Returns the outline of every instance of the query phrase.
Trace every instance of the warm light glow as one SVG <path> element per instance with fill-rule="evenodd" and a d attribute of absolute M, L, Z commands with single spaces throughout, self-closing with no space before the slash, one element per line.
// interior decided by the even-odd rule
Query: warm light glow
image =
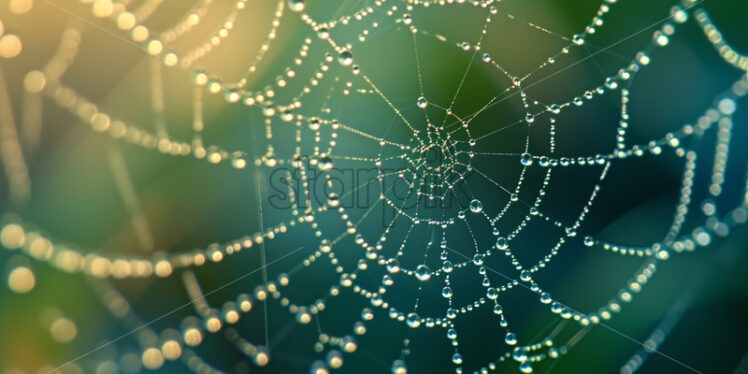
<path fill-rule="evenodd" d="M 143 353 L 142 358 L 143 365 L 147 368 L 153 370 L 160 368 L 164 362 L 164 358 L 160 350 L 156 348 L 149 348 Z"/>
<path fill-rule="evenodd" d="M 127 30 L 132 29 L 135 25 L 136 20 L 133 14 L 129 12 L 121 12 L 117 18 L 117 25 L 120 29 L 125 30 Z"/>
<path fill-rule="evenodd" d="M 133 29 L 132 34 L 133 39 L 137 42 L 140 42 L 145 41 L 148 37 L 149 33 L 147 28 L 141 25 L 138 25 Z"/>
<path fill-rule="evenodd" d="M 95 0 L 93 7 L 93 12 L 96 17 L 107 17 L 111 15 L 113 11 L 113 4 L 111 0 Z"/>
<path fill-rule="evenodd" d="M 195 346 L 199 345 L 202 341 L 202 334 L 198 329 L 194 328 L 189 328 L 191 329 L 187 329 L 184 333 L 184 337 L 183 338 L 186 344 L 190 346 Z"/>
<path fill-rule="evenodd" d="M 9 58 L 15 57 L 20 53 L 22 49 L 22 45 L 21 41 L 19 37 L 13 34 L 8 34 L 0 38 L 0 57 Z"/>
<path fill-rule="evenodd" d="M 162 346 L 161 350 L 164 358 L 168 360 L 175 360 L 180 357 L 182 352 L 180 344 L 174 340 L 167 340 Z"/>
<path fill-rule="evenodd" d="M 32 9 L 33 5 L 33 0 L 10 0 L 9 7 L 12 13 L 19 14 L 24 14 L 28 12 Z"/>
<path fill-rule="evenodd" d="M 8 277 L 8 285 L 11 290 L 17 293 L 26 293 L 32 290 L 36 283 L 35 277 L 32 271 L 28 268 L 23 266 L 19 266 L 11 271 Z"/>
<path fill-rule="evenodd" d="M 3 228 L 0 232 L 0 244 L 5 247 L 9 249 L 16 249 L 20 247 L 24 244 L 25 240 L 25 234 L 24 230 L 20 225 L 14 224 L 9 224 Z"/>
<path fill-rule="evenodd" d="M 55 340 L 61 343 L 66 343 L 72 341 L 77 335 L 77 330 L 76 325 L 72 321 L 66 318 L 62 317 L 55 320 L 52 324 L 50 328 L 50 332 L 54 340 Z"/>
<path fill-rule="evenodd" d="M 43 73 L 39 71 L 35 70 L 30 72 L 25 76 L 24 83 L 24 87 L 28 92 L 32 93 L 36 93 L 41 92 L 44 88 L 46 84 L 46 79 Z"/>

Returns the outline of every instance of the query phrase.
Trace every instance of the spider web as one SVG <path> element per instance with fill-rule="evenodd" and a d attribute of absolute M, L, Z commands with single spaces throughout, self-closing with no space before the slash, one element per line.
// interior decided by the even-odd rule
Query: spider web
<path fill-rule="evenodd" d="M 277 2 L 265 38 L 238 78 L 222 77 L 210 69 L 209 58 L 231 37 L 252 7 L 252 0 L 239 0 L 206 39 L 181 50 L 175 46 L 217 5 L 208 0 L 198 1 L 180 20 L 156 34 L 147 23 L 163 1 L 149 0 L 137 5 L 96 1 L 87 7 L 105 28 L 118 27 L 124 36 L 153 56 L 148 67 L 152 129 L 118 120 L 115 111 L 107 112 L 62 81 L 87 36 L 80 24 L 65 30 L 55 53 L 42 69 L 26 74 L 25 89 L 72 113 L 92 129 L 115 140 L 176 157 L 188 157 L 250 173 L 257 184 L 258 232 L 197 250 L 159 252 L 148 258 L 80 250 L 54 242 L 28 222 L 13 222 L 2 228 L 3 245 L 67 272 L 84 273 L 111 313 L 132 331 L 73 360 L 96 360 L 95 351 L 133 339 L 139 344 L 137 357 L 147 369 L 160 369 L 165 361 L 182 359 L 186 368 L 198 373 L 223 372 L 222 365 L 205 346 L 211 344 L 242 353 L 256 366 L 273 368 L 277 343 L 270 338 L 290 332 L 270 330 L 268 306 L 293 316 L 294 325 L 311 325 L 309 339 L 298 346 L 311 347 L 319 358 L 304 362 L 311 372 L 321 374 L 340 367 L 361 348 L 361 336 L 378 334 L 373 320 L 391 320 L 406 328 L 381 339 L 392 355 L 378 358 L 394 374 L 420 370 L 409 359 L 412 349 L 437 344 L 424 337 L 441 335 L 447 342 L 452 370 L 490 371 L 508 367 L 527 373 L 538 367 L 551 369 L 594 325 L 604 325 L 630 303 L 668 257 L 704 246 L 746 221 L 748 202 L 744 197 L 733 209 L 717 209 L 724 187 L 737 101 L 748 92 L 748 78 L 744 74 L 714 99 L 694 121 L 646 141 L 631 141 L 629 134 L 638 121 L 628 114 L 637 76 L 665 50 L 682 24 L 696 20 L 725 63 L 746 71 L 748 58 L 731 48 L 704 11 L 691 2 L 674 5 L 654 27 L 641 31 L 652 36 L 634 56 L 621 56 L 593 43 L 594 35 L 604 31 L 609 14 L 616 11 L 616 1 L 603 1 L 588 24 L 578 33 L 568 37 L 515 15 L 499 1 L 374 1 L 341 6 L 327 22 L 301 0 Z M 628 160 L 674 157 L 682 164 L 679 197 L 666 235 L 647 244 L 616 243 L 595 235 L 584 225 L 615 166 Z M 554 295 L 552 278 L 543 274 L 565 253 L 578 245 L 642 259 L 633 274 L 597 308 L 581 312 Z M 116 279 L 180 277 L 190 301 L 153 320 L 143 320 L 138 309 L 108 278 Z M 205 109 L 215 94 L 230 105 L 248 107 L 258 132 L 248 152 L 205 142 Z M 188 71 L 191 87 L 191 138 L 182 141 L 166 123 L 164 69 Z M 517 66 L 499 47 L 506 26 L 520 27 L 560 45 L 529 68 L 526 61 Z M 617 65 L 588 86 L 545 94 L 545 80 L 598 55 L 612 55 Z M 144 248 L 154 247 L 123 157 L 115 150 L 109 159 L 116 181 Z M 591 129 L 574 125 L 574 119 L 595 103 L 613 97 L 619 110 L 611 133 L 608 120 Z M 534 337 L 515 328 L 526 322 L 521 310 L 540 303 L 554 318 Z M 711 168 L 697 216 L 692 216 L 697 166 Z M 472 23 L 452 36 L 438 28 L 454 11 Z M 194 268 L 229 267 L 243 275 L 224 283 Z M 563 151 L 565 133 L 586 133 L 581 155 Z M 28 187 L 6 165 L 11 195 L 22 204 Z M 283 23 L 293 18 L 302 30 L 278 45 Z M 255 250 L 261 266 L 248 272 L 240 253 Z M 640 358 L 654 352 L 663 338 L 645 341 Z M 478 349 L 474 340 L 483 333 L 500 342 Z M 291 59 L 269 56 L 276 49 L 298 51 Z M 642 361 L 632 360 L 621 370 L 636 371 Z M 705 147 L 710 131 L 716 134 L 713 148 Z M 257 275 L 252 286 L 244 285 L 245 278 Z M 360 311 L 342 313 L 350 303 Z M 421 335 L 422 330 L 439 331 L 436 335 Z M 711 157 L 711 166 L 696 162 Z M 408 83 L 387 76 L 409 77 Z M 476 318 L 483 332 L 474 331 Z"/>

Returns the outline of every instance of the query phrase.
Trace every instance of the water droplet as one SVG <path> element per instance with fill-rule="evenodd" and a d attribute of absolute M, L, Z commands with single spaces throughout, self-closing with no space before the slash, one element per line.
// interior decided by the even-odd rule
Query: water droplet
<path fill-rule="evenodd" d="M 420 326 L 421 322 L 420 317 L 415 313 L 413 312 L 408 314 L 406 321 L 407 325 L 412 328 L 416 328 Z"/>
<path fill-rule="evenodd" d="M 417 99 L 417 106 L 422 109 L 424 109 L 427 107 L 428 103 L 425 97 L 422 96 Z"/>
<path fill-rule="evenodd" d="M 609 89 L 614 90 L 618 88 L 618 82 L 614 79 L 609 77 L 605 79 L 605 86 Z"/>
<path fill-rule="evenodd" d="M 329 31 L 326 27 L 322 27 L 318 29 L 317 33 L 319 38 L 324 40 L 329 38 Z"/>
<path fill-rule="evenodd" d="M 469 205 L 469 209 L 474 213 L 478 213 L 482 212 L 483 208 L 481 201 L 477 199 L 473 199 L 470 203 Z"/>
<path fill-rule="evenodd" d="M 445 298 L 451 298 L 453 294 L 451 287 L 447 286 L 445 286 L 442 291 L 442 296 Z"/>
<path fill-rule="evenodd" d="M 647 65 L 650 63 L 650 59 L 648 55 L 644 52 L 638 52 L 636 56 L 637 61 L 642 65 Z"/>
<path fill-rule="evenodd" d="M 683 23 L 688 19 L 688 15 L 684 9 L 678 5 L 676 5 L 672 7 L 670 12 L 673 19 L 676 23 Z"/>
<path fill-rule="evenodd" d="M 594 245 L 594 239 L 590 236 L 586 236 L 584 239 L 584 245 L 590 247 Z"/>
<path fill-rule="evenodd" d="M 527 166 L 528 166 L 532 165 L 533 161 L 533 160 L 532 156 L 528 153 L 523 153 L 520 160 L 522 165 Z"/>
<path fill-rule="evenodd" d="M 392 374 L 407 374 L 407 368 L 404 361 L 402 360 L 397 360 L 393 362 L 391 369 Z"/>
<path fill-rule="evenodd" d="M 328 353 L 327 358 L 327 363 L 331 368 L 336 369 L 340 368 L 343 364 L 343 358 L 341 352 L 337 350 L 332 350 Z"/>
<path fill-rule="evenodd" d="M 353 56 L 351 52 L 347 50 L 345 50 L 338 55 L 338 61 L 341 65 L 345 66 L 349 66 L 352 65 L 353 61 Z"/>
<path fill-rule="evenodd" d="M 234 168 L 239 169 L 243 169 L 246 167 L 247 163 L 244 153 L 240 152 L 236 152 L 232 155 L 232 159 L 231 163 Z"/>
<path fill-rule="evenodd" d="M 496 247 L 501 250 L 506 250 L 508 247 L 508 240 L 504 237 L 498 237 L 496 243 Z"/>
<path fill-rule="evenodd" d="M 393 274 L 398 272 L 400 271 L 399 262 L 396 258 L 392 258 L 388 260 L 386 267 L 387 271 Z"/>
<path fill-rule="evenodd" d="M 291 11 L 297 12 L 301 12 L 305 9 L 305 5 L 304 0 L 288 0 L 288 6 Z"/>
<path fill-rule="evenodd" d="M 328 171 L 332 170 L 333 166 L 333 162 L 331 158 L 327 155 L 323 155 L 319 158 L 318 163 L 318 168 L 323 171 Z"/>
<path fill-rule="evenodd" d="M 472 261 L 476 266 L 480 266 L 483 265 L 484 261 L 483 256 L 480 254 L 475 254 Z"/>
<path fill-rule="evenodd" d="M 309 126 L 310 130 L 314 131 L 318 131 L 320 128 L 320 119 L 316 117 L 314 117 L 309 120 Z"/>
<path fill-rule="evenodd" d="M 558 350 L 555 348 L 550 348 L 548 352 L 549 357 L 554 358 L 558 358 L 559 354 Z"/>
<path fill-rule="evenodd" d="M 511 332 L 507 332 L 506 336 L 505 337 L 505 343 L 508 345 L 513 345 L 517 344 L 517 339 L 516 334 L 515 334 Z"/>
<path fill-rule="evenodd" d="M 551 306 L 551 310 L 553 313 L 558 314 L 562 312 L 563 310 L 563 306 L 557 302 L 554 302 Z"/>
<path fill-rule="evenodd" d="M 452 272 L 454 268 L 453 264 L 449 261 L 444 261 L 442 268 L 442 270 L 446 273 L 450 273 Z"/>
<path fill-rule="evenodd" d="M 540 298 L 540 302 L 544 304 L 549 304 L 552 300 L 550 294 L 546 292 L 545 292 L 543 293 L 542 293 Z"/>
<path fill-rule="evenodd" d="M 392 278 L 389 274 L 385 274 L 382 278 L 382 284 L 387 285 L 385 286 L 390 286 L 395 283 L 394 282 Z"/>
<path fill-rule="evenodd" d="M 522 281 L 529 282 L 531 279 L 531 275 L 529 271 L 527 270 L 522 270 L 520 274 L 520 278 Z"/>
<path fill-rule="evenodd" d="M 270 359 L 269 353 L 266 347 L 262 346 L 257 346 L 257 350 L 255 354 L 255 355 L 252 356 L 252 359 L 255 364 L 259 366 L 263 366 L 267 365 Z"/>
<path fill-rule="evenodd" d="M 533 371 L 533 370 L 531 366 L 528 362 L 523 362 L 525 363 L 520 364 L 519 368 L 522 373 L 532 373 Z"/>
<path fill-rule="evenodd" d="M 656 45 L 661 46 L 665 46 L 669 43 L 669 39 L 667 35 L 666 35 L 660 31 L 656 31 L 653 35 L 653 39 Z"/>
<path fill-rule="evenodd" d="M 454 308 L 448 308 L 446 312 L 446 314 L 449 319 L 453 319 L 456 318 L 457 312 Z"/>
<path fill-rule="evenodd" d="M 525 350 L 524 347 L 515 347 L 512 352 L 512 358 L 516 361 L 522 363 L 526 361 L 527 361 L 527 355 Z"/>
<path fill-rule="evenodd" d="M 405 15 L 404 13 L 402 20 L 403 24 L 408 25 L 410 25 L 412 22 L 412 18 L 410 14 L 406 13 Z"/>
<path fill-rule="evenodd" d="M 294 117 L 293 113 L 289 110 L 285 109 L 287 110 L 283 110 L 281 114 L 281 119 L 286 122 L 288 122 L 292 121 Z"/>
<path fill-rule="evenodd" d="M 308 311 L 306 307 L 300 307 L 297 313 L 296 314 L 296 321 L 302 324 L 307 324 L 311 322 L 311 318 L 312 318 Z"/>
<path fill-rule="evenodd" d="M 459 365 L 463 362 L 463 358 L 462 357 L 459 353 L 455 353 L 452 357 L 452 362 L 457 365 Z"/>
<path fill-rule="evenodd" d="M 365 321 L 372 320 L 374 317 L 374 315 L 371 309 L 367 308 L 363 308 L 361 316 L 362 320 L 367 320 Z"/>
<path fill-rule="evenodd" d="M 335 193 L 330 193 L 328 196 L 328 205 L 331 207 L 335 207 L 339 206 L 340 201 L 339 200 L 339 196 Z"/>
<path fill-rule="evenodd" d="M 422 264 L 417 266 L 415 273 L 417 279 L 423 282 L 428 281 L 431 277 L 431 270 L 426 265 Z"/>
<path fill-rule="evenodd" d="M 447 338 L 451 340 L 454 340 L 456 337 L 457 339 L 457 333 L 455 329 L 454 328 L 450 328 L 447 332 Z"/>
<path fill-rule="evenodd" d="M 329 370 L 328 369 L 325 365 L 325 363 L 320 360 L 316 360 L 311 365 L 309 373 L 312 374 L 329 374 Z"/>

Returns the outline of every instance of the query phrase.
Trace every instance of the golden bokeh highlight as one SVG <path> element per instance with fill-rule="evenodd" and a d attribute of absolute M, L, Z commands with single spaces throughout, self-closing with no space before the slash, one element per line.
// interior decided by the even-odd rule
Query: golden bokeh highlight
<path fill-rule="evenodd" d="M 253 358 L 254 362 L 259 366 L 264 366 L 268 364 L 270 359 L 269 355 L 267 353 L 263 352 L 258 352 Z"/>
<path fill-rule="evenodd" d="M 222 323 L 220 319 L 216 317 L 209 317 L 205 323 L 206 329 L 210 332 L 215 332 L 219 331 L 222 327 Z"/>
<path fill-rule="evenodd" d="M 174 53 L 170 52 L 171 53 L 167 53 L 164 57 L 164 64 L 168 66 L 174 66 L 177 64 L 178 60 L 178 56 Z"/>
<path fill-rule="evenodd" d="M 107 114 L 101 113 L 97 113 L 92 116 L 91 121 L 91 125 L 93 130 L 97 132 L 102 132 L 106 131 L 110 128 L 111 122 L 110 118 Z"/>
<path fill-rule="evenodd" d="M 156 55 L 160 54 L 163 50 L 163 44 L 158 40 L 152 40 L 148 43 L 147 48 L 147 52 L 152 55 Z"/>
<path fill-rule="evenodd" d="M 117 20 L 117 25 L 119 29 L 126 30 L 130 30 L 135 26 L 136 20 L 133 14 L 129 12 L 123 12 L 118 15 Z"/>
<path fill-rule="evenodd" d="M 9 7 L 11 12 L 17 14 L 24 14 L 30 11 L 33 7 L 33 0 L 10 0 Z"/>
<path fill-rule="evenodd" d="M 133 30 L 132 33 L 132 37 L 134 41 L 139 42 L 145 41 L 148 37 L 149 36 L 149 32 L 147 28 L 141 25 L 137 25 Z"/>
<path fill-rule="evenodd" d="M 188 328 L 184 333 L 183 339 L 187 345 L 191 346 L 195 346 L 199 345 L 202 341 L 202 333 L 196 328 Z"/>
<path fill-rule="evenodd" d="M 54 252 L 54 247 L 51 242 L 47 239 L 42 237 L 36 237 L 30 240 L 28 250 L 29 254 L 38 259 L 48 260 Z"/>
<path fill-rule="evenodd" d="M 0 57 L 7 58 L 12 58 L 17 56 L 21 52 L 22 48 L 22 44 L 21 39 L 17 36 L 13 34 L 8 34 L 0 38 Z"/>
<path fill-rule="evenodd" d="M 103 278 L 108 277 L 111 272 L 111 263 L 108 259 L 100 257 L 94 257 L 90 262 L 89 273 L 94 276 L 99 278 Z"/>
<path fill-rule="evenodd" d="M 181 345 L 177 341 L 173 340 L 168 340 L 162 345 L 161 349 L 163 357 L 168 360 L 172 361 L 177 359 L 181 356 L 182 352 Z"/>
<path fill-rule="evenodd" d="M 93 12 L 95 16 L 100 18 L 109 17 L 113 12 L 114 6 L 111 0 L 96 0 L 93 5 Z"/>
<path fill-rule="evenodd" d="M 230 310 L 225 313 L 224 320 L 225 318 L 226 322 L 230 324 L 234 324 L 238 322 L 240 317 L 239 313 L 235 310 Z"/>
<path fill-rule="evenodd" d="M 164 361 L 164 357 L 159 349 L 155 348 L 149 348 L 145 350 L 142 356 L 142 362 L 145 367 L 149 369 L 154 370 L 159 368 L 163 365 Z"/>
<path fill-rule="evenodd" d="M 7 224 L 0 232 L 0 243 L 4 247 L 10 249 L 16 249 L 21 247 L 24 243 L 26 238 L 24 229 L 20 225 L 14 224 Z"/>
<path fill-rule="evenodd" d="M 77 328 L 74 322 L 69 319 L 63 317 L 59 317 L 53 322 L 50 327 L 50 333 L 55 341 L 62 343 L 67 343 L 73 340 L 77 335 Z"/>
<path fill-rule="evenodd" d="M 162 261 L 157 262 L 154 270 L 156 275 L 160 277 L 168 277 L 172 272 L 172 266 L 169 262 L 165 260 L 160 260 Z"/>
<path fill-rule="evenodd" d="M 36 284 L 36 280 L 33 272 L 28 267 L 20 266 L 15 268 L 9 273 L 8 278 L 8 285 L 11 290 L 17 293 L 26 293 L 32 290 Z"/>
<path fill-rule="evenodd" d="M 33 70 L 26 74 L 24 81 L 24 87 L 27 92 L 33 93 L 37 93 L 41 92 L 44 88 L 46 84 L 46 79 L 43 73 L 37 70 Z"/>

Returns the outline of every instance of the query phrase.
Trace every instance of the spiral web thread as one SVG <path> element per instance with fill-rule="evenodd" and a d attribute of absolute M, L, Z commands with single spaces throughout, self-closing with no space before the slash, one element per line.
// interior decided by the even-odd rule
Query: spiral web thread
<path fill-rule="evenodd" d="M 317 323 L 318 339 L 314 349 L 326 357 L 311 364 L 311 372 L 320 374 L 343 366 L 344 355 L 359 349 L 355 336 L 367 333 L 366 324 L 380 310 L 411 328 L 442 328 L 454 350 L 451 360 L 457 372 L 462 372 L 463 359 L 456 321 L 483 307 L 491 308 L 505 334 L 506 351 L 491 361 L 476 365 L 481 372 L 498 369 L 503 362 L 515 362 L 522 373 L 565 354 L 594 326 L 610 319 L 638 293 L 668 256 L 708 245 L 714 235 L 725 237 L 733 226 L 747 222 L 748 190 L 739 205 L 718 216 L 717 202 L 722 192 L 737 101 L 748 92 L 748 77 L 744 74 L 715 100 L 694 123 L 640 145 L 627 144 L 629 89 L 637 74 L 667 46 L 678 25 L 695 18 L 725 63 L 748 72 L 748 58 L 730 47 L 704 11 L 688 1 L 673 6 L 668 17 L 659 22 L 650 43 L 596 87 L 563 102 L 545 104 L 527 94 L 527 79 L 563 60 L 575 49 L 589 46 L 588 37 L 605 26 L 605 16 L 615 10 L 616 0 L 605 0 L 585 30 L 569 38 L 502 11 L 502 3 L 490 1 L 377 1 L 324 24 L 312 19 L 301 0 L 279 1 L 264 43 L 239 80 L 222 79 L 206 69 L 193 67 L 220 45 L 251 6 L 251 0 L 240 0 L 212 35 L 192 49 L 177 52 L 169 47 L 192 29 L 211 8 L 212 0 L 201 0 L 175 25 L 156 35 L 145 24 L 163 1 L 149 0 L 135 7 L 123 2 L 94 1 L 89 7 L 106 28 L 115 25 L 151 56 L 151 100 L 155 132 L 114 119 L 61 80 L 75 59 L 83 33 L 72 27 L 63 32 L 57 51 L 41 70 L 30 71 L 25 77 L 26 101 L 43 94 L 52 103 L 73 113 L 93 130 L 119 141 L 172 156 L 192 157 L 217 165 L 226 163 L 238 170 L 257 168 L 267 173 L 286 165 L 288 176 L 299 178 L 302 188 L 287 193 L 305 203 L 293 209 L 287 222 L 273 223 L 257 233 L 195 251 L 171 251 L 146 258 L 108 255 L 94 251 L 80 251 L 51 241 L 29 223 L 13 222 L 2 228 L 2 244 L 65 271 L 90 274 L 91 283 L 111 313 L 133 332 L 110 343 L 134 336 L 142 348 L 138 356 L 145 368 L 159 369 L 165 361 L 181 359 L 189 369 L 200 374 L 221 372 L 192 348 L 201 345 L 206 333 L 220 333 L 258 367 L 270 364 L 269 331 L 265 331 L 266 342 L 252 342 L 233 324 L 262 303 L 267 321 L 267 303 L 276 302 L 291 313 L 299 324 Z M 659 241 L 642 247 L 613 243 L 579 233 L 612 165 L 623 158 L 656 157 L 671 152 L 684 161 L 680 195 L 668 233 Z M 581 239 L 584 245 L 624 255 L 644 258 L 644 262 L 612 298 L 595 311 L 583 313 L 564 305 L 534 280 L 567 243 Z M 412 100 L 424 121 L 418 123 L 384 92 L 355 57 L 374 33 L 389 26 L 412 36 L 420 95 Z M 581 157 L 566 157 L 556 154 L 555 136 L 564 123 L 556 124 L 556 115 L 603 95 L 619 95 L 620 113 L 613 151 Z M 106 278 L 168 277 L 180 272 L 191 302 L 176 309 L 194 308 L 195 312 L 173 328 L 158 332 L 138 317 L 128 301 Z M 266 151 L 254 159 L 243 152 L 203 144 L 203 95 L 221 95 L 227 102 L 256 108 L 264 115 Z M 565 46 L 525 75 L 513 75 L 480 48 L 498 18 L 507 18 L 562 40 Z M 258 247 L 263 259 L 263 282 L 251 292 L 241 293 L 220 306 L 210 305 L 203 290 L 192 268 L 229 260 L 235 253 Z M 450 103 L 431 102 L 424 88 L 418 44 L 423 39 L 435 40 L 466 55 L 470 62 Z M 374 184 L 380 199 L 362 212 L 352 212 L 341 203 L 348 195 L 327 194 L 325 203 L 314 205 L 309 186 L 314 169 L 332 186 L 331 170 L 341 163 L 376 169 L 376 177 L 350 189 L 349 194 Z M 586 202 L 570 224 L 545 213 L 543 200 L 556 168 L 591 168 L 600 172 Z M 164 116 L 162 68 L 188 70 L 193 87 L 193 140 L 181 141 L 171 138 Z M 516 336 L 505 313 L 501 295 L 517 287 L 533 293 L 560 321 L 532 340 Z M 299 17 L 309 33 L 286 70 L 264 89 L 249 86 L 271 47 L 284 18 Z M 419 27 L 418 14 L 423 8 L 473 7 L 484 14 L 476 41 L 460 42 Z M 497 70 L 508 86 L 472 113 L 460 114 L 453 110 L 473 65 L 482 63 Z M 336 119 L 334 95 L 358 96 L 384 103 L 394 119 L 382 136 L 353 122 Z M 293 276 L 323 261 L 330 261 L 339 279 L 324 296 L 309 304 L 298 304 L 284 295 L 284 288 L 293 286 Z M 271 282 L 267 280 L 266 241 L 296 232 L 303 225 L 315 232 L 311 242 L 282 256 L 305 254 L 306 258 Z M 328 300 L 353 293 L 369 301 L 350 334 L 338 336 L 324 331 L 316 315 L 327 312 Z M 717 133 L 708 194 L 700 206 L 702 216 L 690 232 L 685 232 L 686 217 L 691 208 L 699 144 L 709 130 Z M 536 264 L 521 264 L 512 242 L 532 221 L 549 223 L 556 242 Z M 490 213 L 478 195 L 451 211 L 425 215 L 422 205 L 429 201 L 446 201 L 471 182 L 487 185 L 508 198 L 505 205 Z M 513 96 L 519 98 L 525 115 L 482 133 L 470 126 L 479 115 Z M 474 164 L 474 160 L 497 157 L 514 159 L 522 168 L 515 185 L 506 185 Z M 528 129 L 522 153 L 483 152 L 479 145 L 490 144 L 495 135 L 521 125 Z M 29 195 L 22 155 L 4 157 L 12 197 L 21 202 Z M 485 291 L 482 297 L 460 305 L 452 302 L 463 286 L 452 283 L 453 274 L 477 272 Z M 430 316 L 418 309 L 424 283 L 443 282 L 441 294 L 449 306 L 439 314 Z M 115 151 L 111 163 L 121 193 L 131 214 L 141 214 L 138 199 Z M 409 309 L 397 309 L 388 300 L 388 291 L 401 281 L 418 284 Z M 369 238 L 362 230 L 374 209 L 385 205 L 396 213 L 379 234 Z M 530 153 L 530 127 L 546 127 L 549 141 L 547 153 Z M 542 170 L 542 182 L 531 201 L 519 197 L 526 176 L 531 170 Z M 410 341 L 408 333 L 390 367 L 393 373 L 406 373 Z M 466 230 L 473 239 L 468 252 L 448 240 L 447 231 L 456 227 Z M 337 149 L 344 139 L 374 146 L 373 154 L 348 154 Z M 414 192 L 415 205 L 393 198 L 391 180 L 398 180 Z M 478 242 L 474 220 L 491 229 L 495 242 L 488 246 Z M 507 258 L 515 272 L 507 275 L 485 264 L 492 257 Z M 329 232 L 316 216 L 328 214 L 339 217 L 345 228 Z M 504 216 L 521 209 L 523 218 L 511 229 L 498 228 Z M 381 270 L 380 282 L 371 288 L 358 280 L 374 268 Z M 424 228 L 431 236 L 426 245 L 412 246 L 411 232 Z M 426 246 L 421 263 L 403 260 L 407 251 Z M 411 135 L 406 143 L 387 135 L 397 125 Z M 336 252 L 356 253 L 355 266 L 346 268 Z M 569 323 L 566 319 L 582 327 L 566 340 L 559 336 Z M 643 355 L 654 352 L 663 337 L 645 342 Z M 146 225 L 141 220 L 140 242 L 152 247 Z M 643 361 L 631 360 L 622 369 L 633 373 Z M 326 50 L 319 60 L 312 61 L 312 46 Z M 293 147 L 282 146 L 288 138 L 276 134 L 291 130 Z M 355 40 L 339 41 L 337 30 L 343 35 L 359 35 Z M 427 156 L 434 152 L 442 157 L 435 166 Z M 321 105 L 303 106 L 308 100 L 321 100 Z M 398 239 L 395 226 L 407 228 Z M 302 139 L 314 139 L 314 145 L 303 144 Z M 74 360 L 88 359 L 88 352 Z M 15 133 L 4 137 L 17 141 Z"/>

